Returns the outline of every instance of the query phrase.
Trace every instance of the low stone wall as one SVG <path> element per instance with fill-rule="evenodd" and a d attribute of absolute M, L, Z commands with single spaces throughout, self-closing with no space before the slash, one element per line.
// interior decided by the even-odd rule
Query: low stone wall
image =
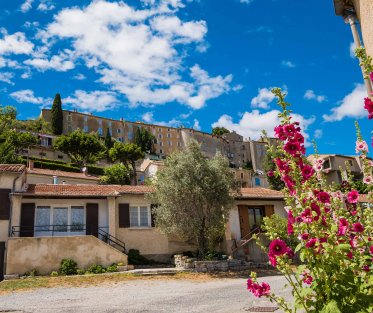
<path fill-rule="evenodd" d="M 22 275 L 26 272 L 36 269 L 42 275 L 49 275 L 52 271 L 59 270 L 61 259 L 72 259 L 76 261 L 79 268 L 86 268 L 95 264 L 104 266 L 108 266 L 114 263 L 119 263 L 128 264 L 127 255 L 124 254 L 93 236 L 68 236 L 64 237 L 46 237 L 34 238 L 30 237 L 24 238 L 10 238 L 8 243 L 6 275 L 18 274 Z"/>
<path fill-rule="evenodd" d="M 191 269 L 197 272 L 217 272 L 238 271 L 242 271 L 257 268 L 266 268 L 264 269 L 273 268 L 267 263 L 247 262 L 243 260 L 238 260 L 234 259 L 230 260 L 212 261 L 196 261 L 196 259 L 185 256 L 179 255 L 175 255 L 174 258 L 175 267 L 185 269 Z"/>

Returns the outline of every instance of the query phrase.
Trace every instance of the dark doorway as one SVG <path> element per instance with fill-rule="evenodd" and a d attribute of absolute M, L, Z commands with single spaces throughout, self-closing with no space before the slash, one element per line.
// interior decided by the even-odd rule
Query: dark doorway
<path fill-rule="evenodd" d="M 23 203 L 21 207 L 21 220 L 20 237 L 33 237 L 34 235 L 34 229 L 35 209 L 35 203 Z"/>
<path fill-rule="evenodd" d="M 1 282 L 4 278 L 4 266 L 5 250 L 5 242 L 0 242 L 0 280 Z"/>
<path fill-rule="evenodd" d="M 86 234 L 88 235 L 92 235 L 96 237 L 98 237 L 98 209 L 99 207 L 97 203 L 87 203 L 86 208 Z"/>

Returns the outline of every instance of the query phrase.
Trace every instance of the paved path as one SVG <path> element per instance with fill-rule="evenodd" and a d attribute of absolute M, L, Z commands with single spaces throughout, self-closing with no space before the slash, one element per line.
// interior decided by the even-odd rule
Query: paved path
<path fill-rule="evenodd" d="M 60 288 L 40 289 L 30 292 L 19 292 L 0 296 L 0 312 L 33 312 L 37 313 L 62 312 L 66 313 L 75 312 L 83 313 L 102 312 L 112 313 L 116 312 L 147 313 L 163 312 L 168 313 L 231 313 L 248 312 L 247 309 L 253 306 L 274 306 L 265 300 L 254 298 L 246 289 L 246 279 L 221 279 L 201 282 L 182 280 L 146 280 L 128 281 L 112 284 L 82 288 Z M 290 293 L 289 289 L 284 289 L 285 279 L 280 276 L 269 276 L 258 280 L 268 282 L 273 290 L 289 299 Z M 276 313 L 281 312 L 279 309 Z"/>

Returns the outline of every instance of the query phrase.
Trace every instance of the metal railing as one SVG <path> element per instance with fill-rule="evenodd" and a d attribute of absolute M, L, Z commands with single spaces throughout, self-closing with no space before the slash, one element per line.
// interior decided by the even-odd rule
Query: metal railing
<path fill-rule="evenodd" d="M 125 243 L 119 239 L 111 235 L 106 231 L 109 227 L 99 227 L 91 225 L 77 224 L 72 225 L 52 225 L 30 226 L 12 226 L 11 233 L 11 237 L 15 237 L 19 236 L 22 237 L 22 235 L 30 237 L 34 237 L 36 233 L 42 236 L 48 237 L 52 237 L 62 235 L 66 233 L 73 236 L 75 232 L 78 235 L 82 233 L 86 235 L 92 235 L 96 236 L 101 240 L 106 243 L 114 247 L 120 251 L 124 253 L 126 252 Z"/>
<path fill-rule="evenodd" d="M 262 231 L 260 227 L 255 227 L 246 235 L 240 240 L 240 244 L 233 249 L 232 248 L 231 255 L 232 255 L 240 249 L 244 247 L 247 244 L 253 240 L 253 235 L 256 234 L 260 234 Z"/>

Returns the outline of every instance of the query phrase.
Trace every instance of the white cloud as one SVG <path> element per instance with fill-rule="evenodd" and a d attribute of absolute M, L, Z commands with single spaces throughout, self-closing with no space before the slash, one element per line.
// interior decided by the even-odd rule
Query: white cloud
<path fill-rule="evenodd" d="M 367 92 L 363 84 L 357 84 L 353 91 L 344 97 L 339 103 L 339 105 L 331 109 L 331 113 L 329 115 L 325 114 L 323 116 L 324 121 L 329 122 L 340 121 L 346 117 L 355 118 L 362 118 L 367 116 L 367 112 L 364 108 L 364 99 L 367 95 Z"/>
<path fill-rule="evenodd" d="M 93 112 L 91 111 L 100 112 L 112 109 L 116 107 L 119 102 L 114 92 L 106 91 L 94 91 L 88 92 L 81 90 L 76 90 L 73 96 L 68 97 L 62 100 L 65 103 L 70 104 L 79 109 L 86 111 Z"/>
<path fill-rule="evenodd" d="M 34 45 L 33 43 L 27 40 L 25 34 L 21 32 L 17 32 L 11 35 L 9 35 L 4 31 L 2 32 L 3 36 L 3 37 L 0 41 L 0 54 L 28 54 L 32 53 Z"/>
<path fill-rule="evenodd" d="M 34 0 L 27 0 L 21 5 L 20 10 L 24 13 L 28 12 L 32 7 L 32 3 L 33 5 Z"/>
<path fill-rule="evenodd" d="M 73 58 L 72 54 L 70 50 L 65 50 L 65 51 L 60 53 L 60 54 L 52 56 L 51 59 L 43 58 L 37 58 L 29 59 L 23 62 L 26 64 L 34 67 L 40 71 L 45 71 L 51 69 L 58 71 L 64 72 L 73 69 L 75 66 L 74 62 L 71 59 Z"/>
<path fill-rule="evenodd" d="M 324 132 L 320 129 L 316 129 L 314 132 L 314 138 L 316 139 L 320 139 L 322 137 L 323 133 Z"/>
<path fill-rule="evenodd" d="M 37 8 L 37 10 L 45 12 L 53 10 L 55 7 L 53 3 L 49 1 L 42 1 Z"/>
<path fill-rule="evenodd" d="M 8 83 L 9 84 L 14 85 L 14 83 L 12 81 L 13 76 L 14 78 L 14 74 L 10 72 L 0 72 L 0 82 Z"/>
<path fill-rule="evenodd" d="M 287 60 L 283 60 L 281 63 L 282 66 L 290 68 L 294 68 L 297 66 L 291 61 Z"/>
<path fill-rule="evenodd" d="M 194 119 L 194 123 L 192 128 L 199 131 L 201 130 L 201 127 L 199 121 L 200 120 Z"/>
<path fill-rule="evenodd" d="M 142 120 L 147 123 L 152 123 L 154 121 L 153 114 L 152 112 L 147 112 L 142 115 Z"/>
<path fill-rule="evenodd" d="M 269 105 L 275 98 L 274 94 L 271 91 L 272 87 L 268 88 L 264 88 L 258 89 L 258 95 L 251 100 L 251 107 L 253 108 L 257 108 L 268 109 L 269 107 Z"/>
<path fill-rule="evenodd" d="M 74 76 L 73 75 L 73 79 L 79 80 L 83 80 L 87 78 L 86 77 L 84 74 L 79 73 L 77 74 Z"/>
<path fill-rule="evenodd" d="M 356 46 L 355 42 L 351 42 L 349 48 L 350 57 L 352 58 L 356 58 L 355 54 Z"/>
<path fill-rule="evenodd" d="M 249 4 L 253 2 L 253 0 L 240 0 L 240 3 L 247 4 Z"/>
<path fill-rule="evenodd" d="M 187 54 L 183 52 L 182 46 L 192 44 L 203 45 L 207 30 L 206 21 L 183 21 L 176 16 L 177 10 L 183 7 L 182 1 L 176 0 L 167 0 L 158 1 L 150 0 L 142 1 L 147 5 L 146 9 L 136 9 L 123 2 L 111 2 L 103 0 L 98 0 L 83 8 L 76 7 L 64 9 L 54 16 L 54 21 L 43 30 L 38 33 L 38 37 L 44 42 L 47 47 L 54 44 L 58 39 L 71 42 L 71 54 L 64 60 L 73 62 L 75 58 L 82 59 L 86 66 L 92 69 L 101 76 L 98 81 L 107 85 L 113 90 L 126 95 L 131 105 L 146 104 L 161 104 L 174 101 L 184 104 L 196 109 L 203 107 L 207 101 L 229 91 L 232 75 L 212 77 L 197 65 L 190 68 L 189 79 L 185 73 L 184 59 Z M 29 60 L 27 64 L 52 69 L 45 56 L 50 49 L 44 49 L 44 54 L 35 60 Z M 73 67 L 70 62 L 65 70 Z"/>
<path fill-rule="evenodd" d="M 50 99 L 45 99 L 41 97 L 37 97 L 35 96 L 33 91 L 29 89 L 25 90 L 21 90 L 11 93 L 10 96 L 18 102 L 21 103 L 43 104 Z"/>
<path fill-rule="evenodd" d="M 224 127 L 241 135 L 246 139 L 250 138 L 255 140 L 260 138 L 264 129 L 267 132 L 268 136 L 273 137 L 274 135 L 274 127 L 280 124 L 280 121 L 278 115 L 281 112 L 277 110 L 272 110 L 261 114 L 258 109 L 251 112 L 245 112 L 237 123 L 234 122 L 232 117 L 228 115 L 224 115 L 220 117 L 218 121 L 212 124 L 212 127 Z M 309 126 L 315 121 L 315 117 L 305 118 L 301 115 L 297 114 L 292 114 L 293 121 L 298 121 L 302 129 L 302 132 L 306 140 L 305 146 L 310 146 L 309 139 L 309 135 L 307 132 Z"/>
<path fill-rule="evenodd" d="M 304 95 L 304 98 L 308 100 L 314 100 L 320 103 L 324 102 L 326 99 L 327 98 L 323 95 L 318 95 L 312 90 L 310 89 L 306 91 Z"/>

